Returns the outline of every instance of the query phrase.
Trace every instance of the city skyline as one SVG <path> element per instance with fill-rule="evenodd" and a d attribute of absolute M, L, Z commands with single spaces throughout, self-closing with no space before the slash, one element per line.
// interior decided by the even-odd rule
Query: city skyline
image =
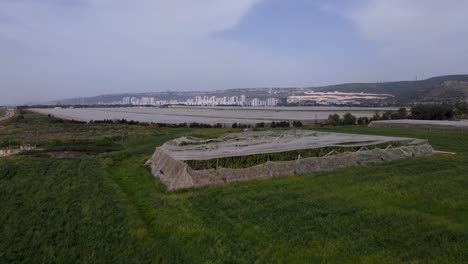
<path fill-rule="evenodd" d="M 123 97 L 121 101 L 117 101 L 109 103 L 112 104 L 134 105 L 147 106 L 157 106 L 181 104 L 189 106 L 251 106 L 255 107 L 262 106 L 277 106 L 279 103 L 279 99 L 272 97 L 268 98 L 265 100 L 253 97 L 255 98 L 248 99 L 245 95 L 235 96 L 225 96 L 221 97 L 211 96 L 203 96 L 195 96 L 195 98 L 190 98 L 186 100 L 159 100 L 153 96 L 133 97 Z M 102 102 L 101 102 L 103 104 L 107 104 Z"/>

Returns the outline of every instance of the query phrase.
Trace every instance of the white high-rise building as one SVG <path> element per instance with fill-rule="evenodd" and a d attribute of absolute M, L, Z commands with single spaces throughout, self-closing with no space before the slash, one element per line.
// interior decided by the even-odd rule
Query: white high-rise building
<path fill-rule="evenodd" d="M 267 106 L 274 106 L 278 105 L 278 99 L 274 98 L 268 98 L 267 101 Z"/>
<path fill-rule="evenodd" d="M 279 104 L 279 100 L 273 97 L 262 100 L 258 98 L 254 98 L 251 100 L 247 100 L 246 96 L 243 94 L 239 96 L 225 96 L 221 97 L 211 96 L 197 96 L 193 99 L 187 99 L 185 102 L 186 105 L 207 106 L 217 106 L 221 105 L 240 106 L 245 106 L 249 105 L 258 107 L 261 106 L 276 106 Z M 141 97 L 141 103 L 146 101 Z"/>
<path fill-rule="evenodd" d="M 202 97 L 200 96 L 196 96 L 195 100 L 195 104 L 197 105 L 201 105 L 202 103 Z"/>
<path fill-rule="evenodd" d="M 141 105 L 151 105 L 151 100 L 152 98 L 154 103 L 154 98 L 150 97 L 141 97 L 140 102 Z"/>
<path fill-rule="evenodd" d="M 254 106 L 255 107 L 260 105 L 260 100 L 257 98 L 253 98 L 252 101 L 252 106 Z"/>
<path fill-rule="evenodd" d="M 131 105 L 138 105 L 139 103 L 139 99 L 135 97 L 132 97 L 130 100 Z"/>
<path fill-rule="evenodd" d="M 246 105 L 247 104 L 246 97 L 243 93 L 240 98 L 240 105 Z"/>

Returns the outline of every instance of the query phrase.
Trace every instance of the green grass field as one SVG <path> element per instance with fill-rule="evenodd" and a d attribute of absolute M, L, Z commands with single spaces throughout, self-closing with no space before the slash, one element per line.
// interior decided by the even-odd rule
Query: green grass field
<path fill-rule="evenodd" d="M 89 139 L 98 142 L 111 141 L 120 147 L 98 151 L 96 158 L 75 158 L 61 159 L 21 156 L 0 159 L 0 263 L 261 263 L 468 263 L 468 134 L 454 132 L 365 128 L 319 128 L 331 131 L 426 138 L 436 149 L 457 152 L 457 155 L 439 155 L 427 158 L 418 158 L 339 170 L 331 172 L 237 183 L 169 193 L 150 173 L 144 165 L 156 146 L 172 138 L 184 135 L 210 137 L 237 130 L 213 129 L 164 129 L 139 126 L 132 128 L 136 135 L 103 139 L 89 132 Z M 52 140 L 43 143 L 45 149 L 76 144 L 60 137 L 58 143 Z M 27 126 L 22 124 L 20 133 L 28 134 L 39 124 Z M 72 135 L 66 124 L 58 124 L 60 134 Z M 100 135 L 109 127 L 95 126 L 93 131 Z M 7 124 L 9 130 L 17 124 L 12 121 Z M 77 131 L 88 130 L 84 124 Z M 54 131 L 54 124 L 49 124 L 49 130 Z M 74 131 L 76 124 L 69 124 Z"/>

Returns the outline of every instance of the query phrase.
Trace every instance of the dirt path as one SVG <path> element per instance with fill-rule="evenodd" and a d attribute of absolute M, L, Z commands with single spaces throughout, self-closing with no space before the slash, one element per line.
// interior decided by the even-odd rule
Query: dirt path
<path fill-rule="evenodd" d="M 9 108 L 6 110 L 6 114 L 2 117 L 0 117 L 0 122 L 8 119 L 14 116 L 14 112 L 15 113 L 13 108 Z"/>

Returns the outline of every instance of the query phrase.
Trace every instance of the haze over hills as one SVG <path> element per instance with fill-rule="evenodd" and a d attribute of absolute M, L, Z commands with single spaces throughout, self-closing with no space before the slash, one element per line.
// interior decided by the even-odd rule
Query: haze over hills
<path fill-rule="evenodd" d="M 418 102 L 449 103 L 464 101 L 468 101 L 468 75 L 448 75 L 423 80 L 374 83 L 351 83 L 318 87 L 294 88 L 242 88 L 212 91 L 190 91 L 186 92 L 166 91 L 159 92 L 137 93 L 113 94 L 82 98 L 74 98 L 55 101 L 50 103 L 55 104 L 77 105 L 106 104 L 110 104 L 121 101 L 125 97 L 140 97 L 149 96 L 154 97 L 159 100 L 173 100 L 184 101 L 199 96 L 239 96 L 242 94 L 249 98 L 257 98 L 264 99 L 273 97 L 284 99 L 294 95 L 299 96 L 304 95 L 308 92 L 332 92 L 359 93 L 388 94 L 393 96 L 385 99 L 374 100 L 374 103 L 389 104 L 401 104 Z"/>

